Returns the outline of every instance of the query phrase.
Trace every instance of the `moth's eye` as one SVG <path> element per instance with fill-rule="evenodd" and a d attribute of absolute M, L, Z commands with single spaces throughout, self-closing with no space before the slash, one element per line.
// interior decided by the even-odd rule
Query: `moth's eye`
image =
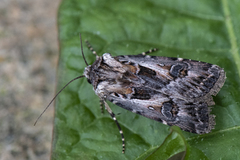
<path fill-rule="evenodd" d="M 90 79 L 87 78 L 87 82 L 91 84 L 92 84 Z"/>

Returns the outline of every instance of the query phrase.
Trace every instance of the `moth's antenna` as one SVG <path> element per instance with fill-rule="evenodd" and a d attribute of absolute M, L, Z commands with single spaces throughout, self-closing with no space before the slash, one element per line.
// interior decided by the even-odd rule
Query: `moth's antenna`
<path fill-rule="evenodd" d="M 62 90 L 66 87 L 72 82 L 78 79 L 85 77 L 84 75 L 77 77 L 73 79 L 64 86 L 54 97 L 48 105 L 40 115 L 35 122 L 34 125 L 35 126 L 38 121 L 43 114 L 49 107 L 51 104 L 56 98 L 59 94 L 59 92 L 60 94 Z"/>
<path fill-rule="evenodd" d="M 90 43 L 86 40 L 85 41 L 88 47 L 96 57 L 97 59 L 99 57 L 96 52 L 92 47 Z"/>
<path fill-rule="evenodd" d="M 80 36 L 81 47 L 82 55 L 86 65 L 88 66 L 88 64 L 85 58 L 83 51 L 82 41 L 81 34 L 79 34 Z"/>

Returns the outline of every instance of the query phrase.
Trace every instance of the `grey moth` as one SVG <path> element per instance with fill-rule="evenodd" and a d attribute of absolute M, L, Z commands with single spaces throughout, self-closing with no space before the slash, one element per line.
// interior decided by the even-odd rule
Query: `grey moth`
<path fill-rule="evenodd" d="M 226 77 L 224 70 L 218 66 L 204 62 L 187 59 L 153 56 L 148 55 L 148 53 L 158 50 L 156 49 L 150 50 L 138 55 L 126 55 L 113 57 L 110 53 L 104 53 L 103 56 L 98 56 L 89 43 L 87 42 L 89 48 L 96 56 L 95 62 L 90 66 L 86 61 L 82 50 L 82 53 L 84 60 L 87 66 L 83 75 L 76 78 L 71 81 L 61 90 L 60 90 L 47 107 L 49 106 L 56 97 L 68 84 L 77 79 L 86 77 L 88 82 L 92 85 L 96 94 L 100 99 L 101 104 L 105 106 L 106 109 L 116 123 L 122 137 L 123 148 L 122 152 L 124 153 L 125 149 L 125 142 L 122 130 L 114 114 L 108 105 L 106 101 L 109 101 L 127 110 L 170 126 L 174 125 L 179 126 L 182 130 L 193 133 L 202 134 L 209 133 L 213 129 L 215 124 L 214 115 L 210 114 L 211 110 L 210 106 L 215 105 L 212 96 L 216 96 L 224 84 Z"/>

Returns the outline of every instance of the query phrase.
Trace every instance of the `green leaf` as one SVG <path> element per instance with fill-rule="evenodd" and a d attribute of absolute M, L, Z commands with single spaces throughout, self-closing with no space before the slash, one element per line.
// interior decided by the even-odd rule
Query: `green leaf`
<path fill-rule="evenodd" d="M 117 118 L 123 130 L 126 142 L 126 153 L 122 154 L 121 136 L 114 122 L 107 113 L 101 114 L 99 103 L 99 98 L 95 95 L 91 85 L 83 78 L 72 83 L 59 95 L 56 101 L 52 155 L 52 159 L 105 159 L 144 159 L 155 154 L 161 159 L 175 158 L 184 155 L 186 159 L 239 159 L 240 137 L 240 107 L 239 103 L 240 83 L 240 56 L 239 52 L 240 40 L 239 30 L 240 26 L 240 3 L 236 0 L 229 1 L 225 0 L 217 0 L 213 1 L 205 0 L 198 1 L 190 0 L 130 0 L 124 0 L 120 1 L 114 0 L 63 0 L 59 10 L 59 15 L 58 19 L 60 50 L 58 77 L 58 91 L 62 88 L 67 82 L 83 73 L 86 66 L 82 57 L 80 49 L 79 34 L 82 33 L 83 41 L 87 38 L 99 55 L 108 52 L 114 56 L 121 55 L 134 55 L 155 47 L 161 50 L 152 54 L 157 56 L 178 57 L 203 61 L 218 65 L 225 69 L 227 76 L 225 84 L 220 92 L 214 99 L 216 103 L 211 112 L 216 115 L 216 127 L 210 134 L 198 135 L 182 131 L 176 132 L 170 132 L 170 127 L 125 110 L 108 102 L 115 114 L 119 114 Z M 83 48 L 87 61 L 90 65 L 95 61 L 95 57 L 83 43 Z M 182 153 L 178 147 L 186 148 Z M 161 152 L 164 156 L 156 154 Z"/>
<path fill-rule="evenodd" d="M 170 156 L 173 159 L 172 157 L 176 156 L 178 157 L 174 159 L 182 159 L 184 158 L 187 151 L 187 146 L 188 146 L 185 140 L 185 139 L 181 133 L 180 129 L 175 126 L 171 127 L 172 128 L 172 132 L 167 136 L 163 144 L 154 152 L 147 157 L 146 160 L 150 160 L 169 159 Z"/>

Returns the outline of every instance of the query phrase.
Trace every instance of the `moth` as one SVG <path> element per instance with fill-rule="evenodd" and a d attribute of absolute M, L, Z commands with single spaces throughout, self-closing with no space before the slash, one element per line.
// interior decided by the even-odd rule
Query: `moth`
<path fill-rule="evenodd" d="M 179 126 L 182 130 L 193 133 L 202 134 L 208 133 L 213 129 L 215 124 L 214 115 L 210 114 L 211 110 L 208 106 L 212 106 L 215 104 L 213 100 L 212 95 L 216 96 L 224 84 L 226 77 L 224 70 L 218 66 L 204 62 L 187 59 L 154 56 L 146 55 L 158 49 L 149 50 L 138 55 L 126 55 L 113 57 L 110 53 L 105 53 L 101 56 L 98 56 L 89 43 L 86 41 L 90 49 L 96 56 L 96 60 L 92 65 L 88 65 L 83 54 L 82 39 L 81 42 L 81 46 L 83 58 L 87 66 L 83 75 L 76 78 L 71 81 L 61 90 L 57 94 L 50 103 L 54 100 L 59 93 L 70 83 L 75 80 L 81 78 L 86 77 L 88 82 L 93 86 L 93 90 L 100 99 L 101 104 L 103 104 L 108 112 L 116 123 L 122 137 L 122 151 L 124 154 L 125 148 L 125 140 L 120 126 L 114 114 L 106 102 L 109 101 L 123 108 L 132 112 L 146 117 L 170 126 L 174 125 Z"/>

